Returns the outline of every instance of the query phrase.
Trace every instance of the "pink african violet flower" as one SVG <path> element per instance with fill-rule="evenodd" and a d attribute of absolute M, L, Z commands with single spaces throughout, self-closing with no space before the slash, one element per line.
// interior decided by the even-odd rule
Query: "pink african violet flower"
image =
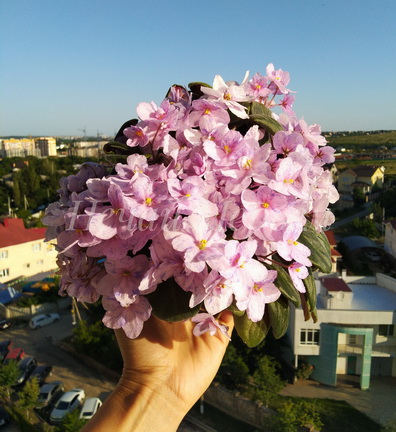
<path fill-rule="evenodd" d="M 189 116 L 190 121 L 192 126 L 196 126 L 201 123 L 201 119 L 209 118 L 213 119 L 216 123 L 221 124 L 228 124 L 230 120 L 230 117 L 228 113 L 223 104 L 219 105 L 209 100 L 203 100 L 199 99 L 192 102 L 192 110 Z"/>
<path fill-rule="evenodd" d="M 303 281 L 309 274 L 308 269 L 303 265 L 297 262 L 295 262 L 289 266 L 288 269 L 289 274 L 293 283 L 295 287 L 299 292 L 303 293 L 307 292 L 304 284 Z"/>
<path fill-rule="evenodd" d="M 164 235 L 165 239 L 171 241 L 173 247 L 176 251 L 184 252 L 185 266 L 193 272 L 202 272 L 207 263 L 222 256 L 225 243 L 225 234 L 218 224 L 213 224 L 209 225 L 207 221 L 204 217 L 197 214 L 193 214 L 181 220 L 181 226 L 175 227 L 174 221 L 169 223 L 164 227 Z"/>
<path fill-rule="evenodd" d="M 280 224 L 286 222 L 286 216 L 284 212 L 288 204 L 288 200 L 286 196 L 280 194 L 266 186 L 261 186 L 255 191 L 248 189 L 242 192 L 241 199 L 245 210 L 241 219 L 246 227 L 252 230 L 258 229 L 269 223 L 275 223 Z"/>
<path fill-rule="evenodd" d="M 140 126 L 130 126 L 124 130 L 124 135 L 128 138 L 127 145 L 131 147 L 139 146 L 143 147 L 147 145 L 152 137 L 150 138 L 151 132 L 148 128 L 148 126 L 141 122 Z"/>
<path fill-rule="evenodd" d="M 105 268 L 107 273 L 97 284 L 98 292 L 104 295 L 113 296 L 119 302 L 122 307 L 126 307 L 135 301 L 136 296 L 140 294 L 139 286 L 143 277 L 150 267 L 147 257 L 143 255 L 138 255 L 133 258 L 126 256 L 118 261 L 105 260 Z M 145 293 L 151 292 L 150 290 L 146 290 Z"/>
<path fill-rule="evenodd" d="M 280 297 L 281 293 L 280 291 L 273 283 L 277 276 L 277 271 L 269 270 L 267 275 L 262 281 L 253 282 L 248 285 L 241 286 L 235 289 L 235 296 L 237 301 L 236 305 L 241 310 L 246 310 L 249 318 L 252 322 L 258 322 L 263 318 L 265 309 L 265 304 L 274 302 Z"/>
<path fill-rule="evenodd" d="M 194 336 L 200 336 L 203 334 L 208 332 L 211 336 L 215 335 L 219 329 L 229 340 L 230 338 L 228 332 L 228 327 L 219 323 L 213 316 L 207 313 L 200 313 L 191 318 L 192 322 L 196 323 L 193 332 Z"/>
<path fill-rule="evenodd" d="M 311 266 L 312 264 L 308 257 L 311 253 L 310 249 L 301 243 L 297 241 L 301 234 L 303 229 L 303 226 L 297 223 L 291 223 L 286 229 L 283 235 L 283 241 L 279 241 L 276 246 L 278 254 L 284 259 L 288 261 L 294 260 L 305 266 Z"/>
<path fill-rule="evenodd" d="M 254 282 L 262 280 L 267 276 L 268 272 L 267 268 L 260 262 L 253 258 L 253 256 L 257 248 L 257 240 L 252 240 L 241 242 L 234 240 L 229 240 L 225 246 L 224 251 L 224 256 L 212 263 L 212 268 L 216 270 L 225 278 L 234 282 L 239 282 L 243 284 L 249 284 L 253 281 Z"/>
<path fill-rule="evenodd" d="M 290 73 L 282 71 L 282 69 L 275 70 L 274 66 L 272 63 L 268 65 L 266 69 L 267 77 L 272 83 L 269 88 L 276 87 L 276 91 L 278 91 L 283 94 L 285 94 L 289 93 L 289 91 L 286 87 L 289 83 L 290 79 L 289 74 Z"/>
<path fill-rule="evenodd" d="M 245 84 L 246 92 L 250 99 L 258 102 L 263 103 L 267 97 L 271 94 L 271 90 L 269 90 L 267 77 L 263 76 L 257 72 L 249 82 Z"/>
<path fill-rule="evenodd" d="M 113 297 L 102 297 L 102 303 L 106 312 L 103 318 L 103 323 L 108 327 L 114 329 L 122 328 L 127 336 L 128 337 L 133 339 L 139 336 L 143 328 L 144 322 L 150 318 L 152 309 L 147 299 L 142 296 L 137 296 L 132 303 L 124 307 Z"/>

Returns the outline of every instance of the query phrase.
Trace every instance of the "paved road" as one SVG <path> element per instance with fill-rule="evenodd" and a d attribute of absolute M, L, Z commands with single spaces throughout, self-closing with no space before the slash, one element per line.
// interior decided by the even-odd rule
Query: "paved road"
<path fill-rule="evenodd" d="M 359 219 L 363 218 L 368 215 L 372 212 L 371 207 L 371 203 L 370 206 L 364 206 L 367 207 L 363 210 L 359 212 L 342 219 L 338 220 L 331 225 L 330 229 L 335 229 L 339 227 L 347 224 L 351 222 L 355 219 Z"/>

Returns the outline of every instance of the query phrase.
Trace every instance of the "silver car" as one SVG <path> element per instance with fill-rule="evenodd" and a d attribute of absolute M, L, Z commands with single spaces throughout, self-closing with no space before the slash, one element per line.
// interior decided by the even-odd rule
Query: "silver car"
<path fill-rule="evenodd" d="M 50 415 L 50 423 L 60 423 L 67 414 L 72 412 L 77 409 L 81 406 L 85 398 L 85 394 L 84 390 L 80 389 L 75 389 L 68 391 L 62 395 L 51 412 Z"/>

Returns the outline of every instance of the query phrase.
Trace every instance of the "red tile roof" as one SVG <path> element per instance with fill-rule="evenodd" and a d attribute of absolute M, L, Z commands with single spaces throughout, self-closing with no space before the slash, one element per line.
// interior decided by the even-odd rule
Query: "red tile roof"
<path fill-rule="evenodd" d="M 351 290 L 343 279 L 335 278 L 322 278 L 321 281 L 326 290 L 329 291 L 338 292 L 336 291 L 352 292 L 352 290 Z"/>
<path fill-rule="evenodd" d="M 21 244 L 37 240 L 41 240 L 45 238 L 45 234 L 46 228 L 33 228 L 27 229 L 24 225 L 23 219 L 11 218 L 5 218 L 0 224 L 0 248 L 4 248 L 10 246 Z"/>
<path fill-rule="evenodd" d="M 335 237 L 334 232 L 331 230 L 328 230 L 324 231 L 324 233 L 326 236 L 328 240 L 330 245 L 332 246 L 336 246 L 337 243 Z"/>

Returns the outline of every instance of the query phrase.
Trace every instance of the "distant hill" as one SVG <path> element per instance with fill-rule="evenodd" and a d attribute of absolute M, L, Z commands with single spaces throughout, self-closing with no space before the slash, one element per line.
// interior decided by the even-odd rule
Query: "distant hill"
<path fill-rule="evenodd" d="M 330 145 L 336 148 L 343 147 L 343 148 L 361 150 L 366 149 L 375 149 L 383 146 L 389 149 L 396 147 L 396 130 L 392 131 L 366 131 L 344 132 L 324 132 L 329 145 Z"/>

